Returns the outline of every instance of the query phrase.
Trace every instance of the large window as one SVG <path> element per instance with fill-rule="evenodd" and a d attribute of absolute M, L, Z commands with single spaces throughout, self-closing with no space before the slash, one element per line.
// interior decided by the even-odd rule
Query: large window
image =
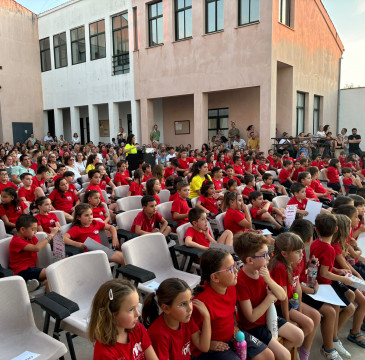
<path fill-rule="evenodd" d="M 40 46 L 41 69 L 42 73 L 43 72 L 51 70 L 51 65 L 50 46 L 50 42 L 48 37 L 43 39 L 42 38 L 39 42 Z"/>
<path fill-rule="evenodd" d="M 228 139 L 228 131 L 229 113 L 229 109 L 227 108 L 222 108 L 218 109 L 209 109 L 208 112 L 208 136 L 211 141 L 212 137 L 217 135 L 219 129 L 220 131 L 221 129 L 223 135 Z"/>
<path fill-rule="evenodd" d="M 313 133 L 316 133 L 319 128 L 320 118 L 320 101 L 321 97 L 316 95 L 314 96 L 313 113 Z"/>
<path fill-rule="evenodd" d="M 53 36 L 54 54 L 55 62 L 55 66 L 56 70 L 58 68 L 65 67 L 68 65 L 67 60 L 67 49 L 66 36 L 66 32 L 64 32 Z"/>
<path fill-rule="evenodd" d="M 180 40 L 192 37 L 192 0 L 175 0 L 175 39 Z"/>
<path fill-rule="evenodd" d="M 290 27 L 292 27 L 291 11 L 292 11 L 292 0 L 279 0 L 279 22 L 286 25 Z"/>
<path fill-rule="evenodd" d="M 223 30 L 224 26 L 224 1 L 222 0 L 206 0 L 206 33 L 210 33 L 218 31 Z"/>
<path fill-rule="evenodd" d="M 113 47 L 113 71 L 114 75 L 119 74 L 128 73 L 130 68 L 129 63 L 129 46 L 128 23 L 128 12 L 115 16 L 112 19 Z"/>
<path fill-rule="evenodd" d="M 75 64 L 86 62 L 85 36 L 85 26 L 81 26 L 72 30 L 71 31 L 71 46 L 72 62 L 73 66 Z"/>
<path fill-rule="evenodd" d="M 259 16 L 260 0 L 239 0 L 239 25 L 243 25 L 258 22 L 259 20 Z"/>
<path fill-rule="evenodd" d="M 297 92 L 297 99 L 296 114 L 297 130 L 297 134 L 304 132 L 305 109 L 305 93 L 301 92 Z"/>
<path fill-rule="evenodd" d="M 148 5 L 148 12 L 149 34 L 149 46 L 154 46 L 158 45 L 163 44 L 163 5 L 161 1 Z"/>
<path fill-rule="evenodd" d="M 91 60 L 95 60 L 106 57 L 106 53 L 105 28 L 105 22 L 104 20 L 100 20 L 89 25 L 90 39 L 90 56 Z"/>

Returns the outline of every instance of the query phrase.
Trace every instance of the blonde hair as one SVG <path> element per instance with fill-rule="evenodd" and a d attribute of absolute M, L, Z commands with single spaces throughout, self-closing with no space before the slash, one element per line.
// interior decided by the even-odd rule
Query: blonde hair
<path fill-rule="evenodd" d="M 341 246 L 342 252 L 343 255 L 346 256 L 348 249 L 347 238 L 349 237 L 351 229 L 351 222 L 350 218 L 346 215 L 340 214 L 335 214 L 335 216 L 337 220 L 337 230 L 334 234 L 332 238 L 332 243 L 337 243 Z"/>

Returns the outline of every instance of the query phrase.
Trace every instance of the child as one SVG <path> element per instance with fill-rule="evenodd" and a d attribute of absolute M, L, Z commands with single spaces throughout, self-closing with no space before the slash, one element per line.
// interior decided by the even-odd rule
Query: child
<path fill-rule="evenodd" d="M 114 197 L 114 191 L 115 187 L 116 187 L 114 183 L 111 179 L 107 174 L 106 172 L 105 167 L 102 163 L 99 163 L 95 165 L 95 169 L 99 171 L 101 177 L 99 186 L 101 190 L 107 190 L 107 186 L 109 186 L 111 189 L 111 196 Z"/>
<path fill-rule="evenodd" d="M 47 176 L 48 168 L 42 165 L 38 167 L 38 168 L 36 171 L 36 175 L 32 178 L 33 180 L 33 184 L 37 187 L 44 189 L 45 184 L 48 179 L 48 174 Z"/>
<path fill-rule="evenodd" d="M 288 150 L 284 150 L 283 152 L 282 161 L 286 160 L 290 160 L 292 163 L 293 166 L 294 164 L 294 160 L 290 155 L 289 151 Z"/>
<path fill-rule="evenodd" d="M 227 191 L 230 192 L 237 192 L 238 194 L 238 184 L 237 180 L 233 179 L 230 179 L 227 184 Z"/>
<path fill-rule="evenodd" d="M 285 213 L 285 209 L 275 208 L 271 206 L 269 201 L 263 199 L 263 194 L 258 191 L 254 191 L 249 194 L 249 201 L 252 205 L 250 211 L 253 219 L 263 221 L 269 222 L 273 224 L 277 230 L 283 230 L 284 225 Z M 275 218 L 272 216 L 275 215 Z"/>
<path fill-rule="evenodd" d="M 240 181 L 236 176 L 235 178 L 234 173 L 233 166 L 231 165 L 227 165 L 226 168 L 226 175 L 228 175 L 223 178 L 223 185 L 226 189 L 227 188 L 227 184 L 229 180 L 233 179 L 236 180 L 238 185 L 242 184 L 241 183 Z"/>
<path fill-rule="evenodd" d="M 90 205 L 92 209 L 93 214 L 93 218 L 98 218 L 102 220 L 105 224 L 109 224 L 110 220 L 110 217 L 102 204 L 100 196 L 100 193 L 96 190 L 90 190 L 85 193 L 84 202 L 85 203 Z"/>
<path fill-rule="evenodd" d="M 274 194 L 275 196 L 278 194 L 287 196 L 288 195 L 284 186 L 280 185 L 273 184 L 273 175 L 272 177 L 271 173 L 264 173 L 262 177 L 262 179 L 264 183 L 261 187 L 261 191 L 270 192 Z"/>
<path fill-rule="evenodd" d="M 63 174 L 66 170 L 67 169 L 65 165 L 63 164 L 58 164 L 57 167 L 57 174 L 53 179 L 53 183 L 59 178 L 63 177 Z"/>
<path fill-rule="evenodd" d="M 158 205 L 161 204 L 161 201 L 158 194 L 159 194 L 161 190 L 161 186 L 159 180 L 156 178 L 151 178 L 147 181 L 146 186 L 146 195 L 148 195 L 153 196 L 156 201 L 157 206 Z"/>
<path fill-rule="evenodd" d="M 95 165 L 99 162 L 99 159 L 97 154 L 92 154 L 88 156 L 86 166 L 86 174 L 90 173 L 88 172 L 95 169 Z"/>
<path fill-rule="evenodd" d="M 96 249 L 104 251 L 107 255 L 110 262 L 115 262 L 124 266 L 124 258 L 122 252 L 114 250 L 102 245 L 100 240 L 99 233 L 102 229 L 110 232 L 112 236 L 112 244 L 113 248 L 119 248 L 119 243 L 116 230 L 114 226 L 93 219 L 93 214 L 91 206 L 83 203 L 76 206 L 75 209 L 75 216 L 71 228 L 64 236 L 65 245 L 69 245 L 88 251 L 88 249 L 84 243 L 90 237 L 96 244 Z"/>
<path fill-rule="evenodd" d="M 142 183 L 143 175 L 143 171 L 139 169 L 136 169 L 134 173 L 134 180 L 131 182 L 127 196 L 132 196 L 139 195 L 143 196 L 143 185 L 140 183 Z"/>
<path fill-rule="evenodd" d="M 192 161 L 189 160 L 191 159 L 187 157 L 187 149 L 184 148 L 180 150 L 180 156 L 178 160 L 179 164 L 179 165 L 176 170 L 180 176 L 187 176 L 189 172 L 189 166 Z"/>
<path fill-rule="evenodd" d="M 268 155 L 266 159 L 266 163 L 270 164 L 273 160 L 274 162 L 274 151 L 273 149 L 269 149 L 268 151 Z"/>
<path fill-rule="evenodd" d="M 165 186 L 170 192 L 169 202 L 170 201 L 174 201 L 175 198 L 179 196 L 177 192 L 177 184 L 180 182 L 185 181 L 183 177 L 177 176 L 179 177 L 174 177 L 172 176 L 167 179 L 166 180 Z"/>
<path fill-rule="evenodd" d="M 143 324 L 148 328 L 148 333 L 159 360 L 166 360 L 170 359 L 179 360 L 190 360 L 191 356 L 190 347 L 190 342 L 198 349 L 203 352 L 209 351 L 211 332 L 210 316 L 205 304 L 196 299 L 192 301 L 191 289 L 185 281 L 177 278 L 171 278 L 163 281 L 159 286 L 156 293 L 151 293 L 145 298 L 142 313 Z M 203 318 L 202 332 L 191 317 L 193 309 L 193 305 L 199 311 Z M 160 314 L 159 308 L 162 310 Z"/>
<path fill-rule="evenodd" d="M 45 196 L 42 196 L 37 199 L 35 204 L 39 211 L 39 212 L 35 217 L 38 222 L 37 230 L 40 232 L 46 232 L 51 240 L 55 234 L 60 230 L 61 226 L 58 218 L 55 213 L 51 213 L 51 200 Z"/>
<path fill-rule="evenodd" d="M 73 192 L 77 196 L 79 196 L 79 194 L 77 191 L 74 180 L 75 177 L 73 172 L 71 171 L 65 171 L 63 175 L 63 178 L 66 179 L 67 182 L 69 187 L 69 191 Z M 77 185 L 79 185 L 78 183 Z"/>
<path fill-rule="evenodd" d="M 176 158 L 175 149 L 174 147 L 169 147 L 168 149 L 167 147 L 168 154 L 166 158 L 167 161 L 171 161 Z"/>
<path fill-rule="evenodd" d="M 118 170 L 114 178 L 114 182 L 116 186 L 127 185 L 128 185 L 131 183 L 132 179 L 129 174 L 129 172 L 127 169 L 127 165 L 125 160 L 122 160 L 117 163 L 117 168 Z"/>
<path fill-rule="evenodd" d="M 158 360 L 146 330 L 138 321 L 140 314 L 138 310 L 139 300 L 139 296 L 135 287 L 129 281 L 118 279 L 112 279 L 103 284 L 96 293 L 93 300 L 89 325 L 88 328 L 88 335 L 91 342 L 95 343 L 94 352 L 94 360 L 111 359 Z"/>
<path fill-rule="evenodd" d="M 303 184 L 296 182 L 294 183 L 293 183 L 290 189 L 291 193 L 294 195 L 289 201 L 287 205 L 297 205 L 297 209 L 296 213 L 303 216 L 307 216 L 308 214 L 309 213 L 305 210 L 308 200 L 307 198 L 306 200 L 306 188 Z"/>
<path fill-rule="evenodd" d="M 259 339 L 272 351 L 277 359 L 285 359 L 289 360 L 291 357 L 289 350 L 294 346 L 302 343 L 304 338 L 303 332 L 299 328 L 279 317 L 278 320 L 278 327 L 279 335 L 285 340 L 282 346 L 272 335 L 266 324 L 266 315 L 269 308 L 277 299 L 283 301 L 286 299 L 286 295 L 285 290 L 278 285 L 270 276 L 267 266 L 270 258 L 270 254 L 268 250 L 268 241 L 264 236 L 250 232 L 246 232 L 235 238 L 234 245 L 235 252 L 244 264 L 238 275 L 236 288 L 238 304 L 237 311 L 237 318 L 238 326 Z"/>
<path fill-rule="evenodd" d="M 143 170 L 144 174 L 142 182 L 147 182 L 152 176 L 151 165 L 148 163 L 144 163 L 142 167 L 142 172 Z"/>
<path fill-rule="evenodd" d="M 330 167 L 330 163 L 331 157 L 327 155 L 324 155 L 323 158 L 323 160 L 319 162 L 319 167 L 318 165 L 319 170 L 326 168 L 328 168 L 329 165 Z"/>
<path fill-rule="evenodd" d="M 89 186 L 85 189 L 85 192 L 92 190 L 96 190 L 100 193 L 101 199 L 101 201 L 105 202 L 100 186 L 101 180 L 101 174 L 99 170 L 93 169 L 88 172 L 88 177 L 90 182 Z"/>
<path fill-rule="evenodd" d="M 254 162 L 254 160 L 252 156 L 247 156 L 245 159 L 245 174 L 247 174 L 254 175 L 256 180 L 259 181 L 263 180 L 262 179 L 258 174 L 256 166 L 253 162 Z"/>
<path fill-rule="evenodd" d="M 278 176 L 279 180 L 280 180 L 280 184 L 284 186 L 285 187 L 290 188 L 290 187 L 293 182 L 293 181 L 291 178 L 291 171 L 293 167 L 293 162 L 290 160 L 284 160 L 283 163 L 283 167 L 280 172 Z"/>
<path fill-rule="evenodd" d="M 252 175 L 248 175 L 250 174 L 246 175 L 245 174 L 243 181 L 246 185 L 242 192 L 242 196 L 244 200 L 248 201 L 248 197 L 251 192 L 254 191 L 255 191 L 255 177 Z"/>
<path fill-rule="evenodd" d="M 264 175 L 268 170 L 268 168 L 266 164 L 266 160 L 263 156 L 259 158 L 258 164 L 258 168 L 257 168 L 259 173 L 262 175 Z"/>
<path fill-rule="evenodd" d="M 178 160 L 176 159 L 172 159 L 168 167 L 165 168 L 164 174 L 164 178 L 166 179 L 171 176 L 177 177 L 177 173 L 176 169 L 178 168 L 179 164 Z"/>
<path fill-rule="evenodd" d="M 294 162 L 294 166 L 291 171 L 291 177 L 292 181 L 297 181 L 299 173 L 300 172 L 302 171 L 299 160 L 295 160 Z"/>
<path fill-rule="evenodd" d="M 242 179 L 244 175 L 244 171 L 241 158 L 240 156 L 234 156 L 233 161 L 234 159 L 234 164 L 233 168 L 234 174 L 233 174 L 234 176 L 240 178 L 238 179 Z"/>
<path fill-rule="evenodd" d="M 341 188 L 339 180 L 339 172 L 340 164 L 339 160 L 334 158 L 330 161 L 329 165 L 325 171 L 324 169 L 324 176 L 327 181 L 328 181 L 327 185 L 334 190 L 338 192 L 342 189 Z"/>
<path fill-rule="evenodd" d="M 185 236 L 185 242 L 186 246 L 191 247 L 195 247 L 203 250 L 207 250 L 211 243 L 218 243 L 226 245 L 232 246 L 233 242 L 233 233 L 229 230 L 225 230 L 217 241 L 213 237 L 209 229 L 207 218 L 205 211 L 202 209 L 196 207 L 190 210 L 188 218 L 192 226 L 187 229 Z"/>
<path fill-rule="evenodd" d="M 218 156 L 217 162 L 216 162 L 215 166 L 221 168 L 224 172 L 226 169 L 226 167 L 227 165 L 225 161 L 225 157 L 224 153 L 220 153 Z"/>
<path fill-rule="evenodd" d="M 215 192 L 217 194 L 221 193 L 223 190 L 222 178 L 223 174 L 223 169 L 217 166 L 212 169 L 212 180 L 214 184 Z"/>
<path fill-rule="evenodd" d="M 362 197 L 358 195 L 353 194 L 349 196 L 354 202 L 354 206 L 355 206 L 358 212 L 358 216 L 359 220 L 358 225 L 353 227 L 353 233 L 352 238 L 357 239 L 360 234 L 364 232 L 365 232 L 364 218 L 365 210 L 365 199 Z"/>
<path fill-rule="evenodd" d="M 161 150 L 161 154 L 158 158 L 158 164 L 163 166 L 164 168 L 166 165 L 167 159 L 166 155 L 166 151 L 167 150 L 163 149 Z"/>
<path fill-rule="evenodd" d="M 313 167 L 317 167 L 317 168 L 319 167 L 319 163 L 321 159 L 321 156 L 319 155 L 317 155 L 311 163 L 310 166 Z"/>
<path fill-rule="evenodd" d="M 13 182 L 9 181 L 8 180 L 8 174 L 6 169 L 0 169 L 0 191 L 3 191 L 5 188 L 10 187 L 11 187 L 17 191 L 18 189 L 18 188 Z"/>
<path fill-rule="evenodd" d="M 332 195 L 338 195 L 337 191 L 335 191 L 329 188 L 324 188 L 320 181 L 318 180 L 319 176 L 319 171 L 318 167 L 316 167 L 312 166 L 308 168 L 308 170 L 312 178 L 310 186 L 318 198 L 325 198 L 329 200 L 330 201 L 334 200 L 333 199 Z"/>
<path fill-rule="evenodd" d="M 345 167 L 344 165 L 346 164 L 347 160 L 346 151 L 342 150 L 341 152 L 340 150 L 340 154 L 338 159 L 339 159 L 341 166 L 341 167 Z"/>
<path fill-rule="evenodd" d="M 203 302 L 206 306 L 210 315 L 211 323 L 211 332 L 210 351 L 206 353 L 202 353 L 196 348 L 193 349 L 193 356 L 199 360 L 224 359 L 239 360 L 233 349 L 233 338 L 235 330 L 235 321 L 236 291 L 237 275 L 238 271 L 237 266 L 232 257 L 228 252 L 220 249 L 208 249 L 201 257 L 200 261 L 201 281 L 194 292 L 195 298 Z M 272 352 L 260 341 L 256 338 L 245 332 L 245 339 L 247 343 L 248 359 L 254 359 L 258 358 L 267 360 L 273 358 Z M 197 310 L 193 309 L 193 319 L 201 330 L 205 320 Z"/>
<path fill-rule="evenodd" d="M 240 194 L 234 192 L 230 192 L 225 194 L 224 202 L 224 206 L 226 210 L 226 213 L 224 217 L 224 228 L 231 230 L 233 234 L 243 233 L 241 232 L 247 231 L 252 228 L 252 224 L 250 215 L 245 204 L 243 204 L 242 197 Z"/>
<path fill-rule="evenodd" d="M 142 211 L 136 216 L 131 227 L 131 231 L 138 235 L 142 235 L 150 233 L 160 232 L 166 237 L 170 234 L 171 230 L 170 226 L 168 226 L 168 222 L 157 212 L 157 208 L 156 201 L 154 197 L 149 195 L 145 195 L 141 200 L 142 207 Z"/>
<path fill-rule="evenodd" d="M 33 185 L 33 179 L 32 181 L 33 176 L 29 173 L 24 173 L 20 175 L 20 179 L 23 184 L 23 185 L 18 191 L 18 198 L 23 201 L 30 202 L 28 203 L 33 204 L 38 197 L 45 196 L 43 190 L 39 187 L 35 187 L 37 186 Z"/>
<path fill-rule="evenodd" d="M 217 198 L 215 194 L 215 189 L 214 184 L 213 182 L 209 180 L 205 180 L 201 188 L 200 192 L 201 194 L 196 204 L 196 207 L 202 209 L 208 215 L 212 217 L 214 217 L 220 213 L 221 211 L 217 203 Z"/>
<path fill-rule="evenodd" d="M 270 163 L 269 166 L 269 170 L 277 171 L 277 170 L 282 168 L 282 160 L 281 162 L 282 155 L 279 153 L 274 153 L 273 155 L 273 159 Z"/>
<path fill-rule="evenodd" d="M 189 199 L 190 189 L 189 184 L 185 181 L 181 181 L 176 184 L 177 192 L 177 196 L 174 200 L 171 209 L 172 219 L 178 222 L 178 226 L 182 225 L 188 222 L 188 214 L 190 210 L 187 201 L 188 197 Z"/>
<path fill-rule="evenodd" d="M 315 335 L 314 323 L 312 319 L 302 313 L 301 293 L 301 286 L 299 280 L 299 273 L 297 267 L 302 260 L 304 244 L 298 235 L 287 232 L 277 236 L 275 243 L 274 256 L 269 264 L 270 274 L 274 281 L 284 289 L 287 295 L 283 301 L 277 301 L 275 304 L 277 308 L 278 315 L 283 317 L 287 321 L 293 321 L 301 328 L 304 334 L 304 341 L 302 345 L 298 350 L 301 360 L 308 360 L 312 343 L 314 338 L 313 331 Z M 289 302 L 295 292 L 299 295 L 299 308 L 295 310 Z M 320 324 L 318 320 L 317 326 Z"/>
<path fill-rule="evenodd" d="M 316 193 L 314 191 L 310 185 L 312 180 L 311 177 L 310 173 L 305 171 L 306 172 L 301 172 L 298 177 L 298 183 L 303 184 L 301 185 L 305 186 L 306 198 L 313 201 L 319 202 L 319 200 Z"/>
<path fill-rule="evenodd" d="M 52 203 L 52 210 L 60 210 L 64 212 L 65 218 L 67 222 L 72 222 L 73 218 L 72 214 L 76 205 L 80 202 L 75 193 L 69 191 L 69 187 L 66 179 L 62 178 L 58 178 L 55 182 L 55 189 L 50 193 L 49 198 Z"/>
<path fill-rule="evenodd" d="M 360 179 L 359 178 L 355 178 L 351 169 L 347 167 L 346 167 L 342 169 L 343 181 L 344 186 L 346 193 L 356 194 L 357 187 L 358 188 L 362 188 L 362 184 Z"/>
<path fill-rule="evenodd" d="M 165 180 L 163 176 L 164 172 L 164 167 L 161 165 L 155 165 L 152 172 L 152 176 L 153 178 L 157 178 L 159 180 L 161 187 L 161 189 L 165 189 Z"/>
<path fill-rule="evenodd" d="M 46 269 L 37 267 L 36 265 L 38 256 L 37 253 L 41 251 L 51 240 L 48 236 L 40 242 L 35 236 L 37 229 L 37 221 L 33 216 L 25 214 L 21 214 L 16 221 L 16 225 L 17 234 L 14 235 L 9 245 L 9 267 L 14 273 L 16 275 L 22 276 L 27 283 L 28 292 L 31 292 L 35 290 L 39 287 L 39 282 L 40 280 L 44 286 L 46 283 Z"/>
<path fill-rule="evenodd" d="M 16 226 L 16 222 L 20 215 L 26 213 L 27 207 L 23 201 L 19 200 L 16 191 L 12 187 L 8 187 L 3 189 L 1 193 L 0 217 L 4 223 L 7 232 L 9 233 L 14 231 Z"/>

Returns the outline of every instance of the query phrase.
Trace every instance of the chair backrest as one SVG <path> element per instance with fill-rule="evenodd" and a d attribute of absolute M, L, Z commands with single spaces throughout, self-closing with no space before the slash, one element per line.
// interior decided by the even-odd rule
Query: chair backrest
<path fill-rule="evenodd" d="M 10 236 L 0 240 L 0 265 L 4 268 L 8 268 L 9 266 L 9 245 L 12 238 L 12 236 Z"/>
<path fill-rule="evenodd" d="M 85 198 L 85 192 L 81 192 L 83 193 L 80 193 L 80 202 L 83 203 Z"/>
<path fill-rule="evenodd" d="M 7 235 L 6 230 L 4 222 L 0 219 L 0 239 L 2 239 L 8 236 L 8 233 Z"/>
<path fill-rule="evenodd" d="M 102 195 L 105 202 L 107 203 L 109 202 L 109 198 L 107 193 L 106 190 L 101 190 Z"/>
<path fill-rule="evenodd" d="M 276 171 L 272 170 L 269 170 L 264 173 L 270 173 L 273 177 L 275 180 L 277 178 L 277 174 Z"/>
<path fill-rule="evenodd" d="M 242 194 L 243 191 L 246 186 L 246 184 L 243 184 L 237 187 L 237 192 L 238 190 L 239 194 Z"/>
<path fill-rule="evenodd" d="M 219 232 L 221 232 L 225 230 L 224 225 L 224 219 L 226 212 L 224 212 L 222 213 L 217 215 L 215 219 L 216 221 L 217 227 Z"/>
<path fill-rule="evenodd" d="M 80 309 L 85 308 L 89 309 L 93 298 L 95 294 L 101 285 L 112 278 L 109 262 L 106 253 L 100 250 L 96 250 L 66 258 L 47 267 L 47 278 L 50 289 L 64 296 L 77 303 Z"/>
<path fill-rule="evenodd" d="M 343 183 L 343 176 L 340 176 L 339 179 L 339 181 L 341 189 L 342 195 L 346 196 L 344 195 L 346 195 L 346 191 Z"/>
<path fill-rule="evenodd" d="M 61 227 L 60 231 L 63 236 L 67 233 L 67 231 L 71 229 L 72 225 L 70 222 L 69 224 L 68 224 L 61 226 Z"/>
<path fill-rule="evenodd" d="M 99 236 L 101 244 L 107 247 L 109 247 L 109 241 L 108 236 L 105 230 L 101 230 L 99 233 Z M 94 218 L 94 220 L 98 221 L 103 222 L 103 220 L 98 218 Z"/>
<path fill-rule="evenodd" d="M 37 266 L 40 267 L 45 268 L 49 266 L 52 262 L 52 250 L 50 246 L 50 244 L 48 244 L 39 252 L 38 253 Z M 37 232 L 35 235 L 39 242 L 40 241 L 41 241 L 47 237 L 47 234 L 44 232 Z"/>
<path fill-rule="evenodd" d="M 90 182 L 83 182 L 82 185 L 82 191 L 85 191 L 88 187 L 90 184 Z"/>
<path fill-rule="evenodd" d="M 173 201 L 168 201 L 170 202 L 165 202 L 158 205 L 157 208 L 157 212 L 161 214 L 166 220 L 172 220 L 171 208 L 172 208 Z"/>
<path fill-rule="evenodd" d="M 110 216 L 110 214 L 109 209 L 106 203 L 102 202 L 101 203 L 101 204 L 104 208 L 108 215 Z"/>
<path fill-rule="evenodd" d="M 127 211 L 137 209 L 142 209 L 141 201 L 142 197 L 141 195 L 137 195 L 135 196 L 131 196 L 122 198 L 117 200 L 117 205 L 119 210 Z"/>
<path fill-rule="evenodd" d="M 261 190 L 261 186 L 265 183 L 262 181 L 260 181 L 256 183 L 256 187 L 257 191 L 260 191 Z"/>
<path fill-rule="evenodd" d="M 134 265 L 154 272 L 159 273 L 173 267 L 171 258 L 165 237 L 160 233 L 153 233 L 137 237 L 122 244 L 122 251 L 124 255 L 125 263 Z"/>
<path fill-rule="evenodd" d="M 51 213 L 54 213 L 57 217 L 61 226 L 66 225 L 67 223 L 65 217 L 64 212 L 59 210 L 54 210 L 56 211 L 51 211 Z"/>
<path fill-rule="evenodd" d="M 129 231 L 131 230 L 132 225 L 135 218 L 141 210 L 142 209 L 133 209 L 135 210 L 130 210 L 123 213 L 119 214 L 116 215 L 116 219 L 117 225 L 119 229 L 123 229 Z"/>
<path fill-rule="evenodd" d="M 170 190 L 167 189 L 163 189 L 163 191 L 162 189 L 158 195 L 160 199 L 161 203 L 165 203 L 169 201 L 170 194 Z"/>
<path fill-rule="evenodd" d="M 200 197 L 196 197 L 192 199 L 191 200 L 192 208 L 195 208 L 196 205 L 199 198 Z"/>
<path fill-rule="evenodd" d="M 276 196 L 272 201 L 274 207 L 279 208 L 286 208 L 287 205 L 290 199 L 288 196 L 282 195 L 280 196 Z"/>
<path fill-rule="evenodd" d="M 326 180 L 326 179 L 324 175 L 324 173 L 328 170 L 325 168 L 321 169 L 319 172 L 319 176 L 318 180 Z"/>
<path fill-rule="evenodd" d="M 192 226 L 190 223 L 185 223 L 187 224 L 180 225 L 176 230 L 177 235 L 178 239 L 179 245 L 185 245 L 185 240 L 184 242 L 186 232 L 188 228 Z"/>
<path fill-rule="evenodd" d="M 120 197 L 122 198 L 127 196 L 129 189 L 129 185 L 120 185 L 122 186 L 117 186 L 114 190 L 115 196 Z"/>
<path fill-rule="evenodd" d="M 90 181 L 89 180 L 88 175 L 86 174 L 81 176 L 81 181 L 82 183 Z"/>

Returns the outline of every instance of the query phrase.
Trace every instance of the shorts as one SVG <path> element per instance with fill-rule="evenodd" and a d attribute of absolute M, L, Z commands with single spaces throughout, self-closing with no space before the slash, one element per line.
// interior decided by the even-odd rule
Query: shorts
<path fill-rule="evenodd" d="M 290 188 L 292 184 L 290 181 L 285 181 L 282 183 L 279 184 L 283 186 L 286 188 Z"/>
<path fill-rule="evenodd" d="M 346 307 L 351 303 L 347 297 L 346 298 L 345 293 L 349 290 L 356 290 L 355 288 L 348 286 L 340 282 L 336 281 L 332 281 L 332 283 L 331 285 L 334 290 L 341 300 L 345 303 Z M 340 307 L 343 308 L 343 307 L 344 306 Z"/>
<path fill-rule="evenodd" d="M 277 313 L 279 319 L 279 317 L 283 318 L 283 315 L 280 303 L 279 305 L 275 306 Z M 289 312 L 292 308 L 293 310 L 293 305 L 289 302 L 288 301 Z"/>
<path fill-rule="evenodd" d="M 25 282 L 26 281 L 34 279 L 40 280 L 39 279 L 40 274 L 43 269 L 44 268 L 32 267 L 28 267 L 27 269 L 22 271 L 17 274 L 18 275 L 24 278 Z"/>
<path fill-rule="evenodd" d="M 354 266 L 353 264 L 353 268 L 361 275 L 361 277 L 365 278 L 365 263 L 361 261 L 358 261 Z"/>
<path fill-rule="evenodd" d="M 311 297 L 304 293 L 302 295 L 302 302 L 311 307 L 319 311 L 321 307 L 322 307 L 324 303 L 320 301 L 315 300 Z"/>
<path fill-rule="evenodd" d="M 340 192 L 341 188 L 340 183 L 328 183 L 327 186 L 338 192 Z"/>
<path fill-rule="evenodd" d="M 272 334 L 268 328 L 264 325 L 249 329 L 249 334 L 258 339 L 266 345 L 268 345 L 270 342 L 272 338 Z M 283 318 L 278 316 L 278 329 L 284 325 L 286 324 L 286 320 Z"/>

